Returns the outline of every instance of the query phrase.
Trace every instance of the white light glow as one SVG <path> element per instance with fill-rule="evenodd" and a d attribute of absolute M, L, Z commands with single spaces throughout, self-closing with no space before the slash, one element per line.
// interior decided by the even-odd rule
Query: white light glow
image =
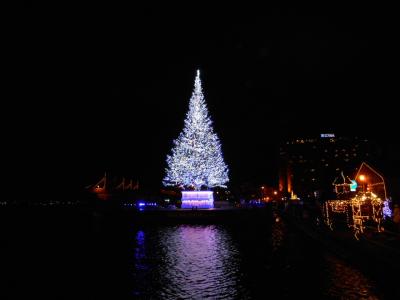
<path fill-rule="evenodd" d="M 172 154 L 167 157 L 168 168 L 166 170 L 166 175 L 163 181 L 164 185 L 171 186 L 178 186 L 191 187 L 199 191 L 204 185 L 209 188 L 219 186 L 224 187 L 229 180 L 228 175 L 228 168 L 223 159 L 220 142 L 212 127 L 212 122 L 209 117 L 207 107 L 203 95 L 199 71 L 197 71 L 194 88 L 189 105 L 189 109 L 184 122 L 184 128 L 180 135 L 174 142 L 174 146 L 172 150 Z"/>

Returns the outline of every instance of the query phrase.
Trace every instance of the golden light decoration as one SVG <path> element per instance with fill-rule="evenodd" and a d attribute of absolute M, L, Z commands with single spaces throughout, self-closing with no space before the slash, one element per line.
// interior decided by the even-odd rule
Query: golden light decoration
<path fill-rule="evenodd" d="M 383 230 L 381 223 L 383 219 L 383 201 L 375 194 L 371 192 L 363 192 L 348 200 L 327 200 L 323 208 L 325 223 L 332 231 L 334 227 L 333 214 L 345 214 L 346 218 L 347 226 L 353 230 L 355 238 L 359 240 L 360 234 L 364 233 L 366 221 L 371 220 L 376 224 L 378 233 Z"/>

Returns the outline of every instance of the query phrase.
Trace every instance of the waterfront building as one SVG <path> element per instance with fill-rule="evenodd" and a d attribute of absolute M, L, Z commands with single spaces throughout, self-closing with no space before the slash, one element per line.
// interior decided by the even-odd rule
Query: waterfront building
<path fill-rule="evenodd" d="M 332 133 L 324 133 L 317 136 L 292 138 L 287 140 L 280 145 L 279 154 L 279 191 L 288 195 L 294 192 L 300 197 L 312 197 L 319 198 L 326 194 L 334 193 L 332 184 L 342 173 L 353 178 L 357 172 L 357 168 L 364 162 L 374 162 L 378 155 L 378 150 L 375 144 L 368 139 L 363 137 L 354 137 L 338 136 Z"/>

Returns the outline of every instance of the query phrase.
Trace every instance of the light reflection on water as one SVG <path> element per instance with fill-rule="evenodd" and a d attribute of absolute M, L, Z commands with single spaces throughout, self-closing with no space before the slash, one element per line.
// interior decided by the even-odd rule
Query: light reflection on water
<path fill-rule="evenodd" d="M 142 271 L 146 272 L 145 262 L 147 258 L 145 253 L 146 249 L 145 234 L 141 230 L 136 233 L 135 262 L 135 276 L 140 275 L 135 279 L 148 280 L 157 279 L 153 286 L 157 289 L 147 289 L 143 290 L 143 286 L 134 292 L 137 296 L 151 292 L 148 296 L 163 299 L 203 299 L 207 298 L 218 299 L 227 299 L 246 295 L 240 286 L 240 272 L 238 264 L 240 261 L 238 251 L 226 230 L 216 226 L 177 226 L 175 227 L 166 227 L 156 232 L 157 239 L 150 239 L 148 243 L 157 248 L 154 260 L 147 262 L 157 268 L 154 273 L 146 278 Z"/>
<path fill-rule="evenodd" d="M 137 245 L 135 249 L 135 270 L 141 271 L 145 271 L 147 268 L 147 266 L 145 262 L 146 255 L 145 246 L 145 235 L 143 231 L 139 230 L 136 235 L 136 239 Z"/>
<path fill-rule="evenodd" d="M 368 279 L 359 271 L 347 265 L 339 259 L 311 244 L 304 243 L 298 235 L 291 232 L 283 222 L 277 222 L 267 231 L 268 235 L 260 232 L 250 234 L 245 231 L 235 231 L 223 226 L 210 225 L 206 226 L 182 225 L 140 229 L 135 231 L 135 237 L 133 265 L 133 294 L 135 298 L 148 299 L 251 299 L 268 297 L 272 299 L 290 298 L 295 299 L 305 296 L 332 299 L 379 299 L 374 293 L 374 283 Z"/>
<path fill-rule="evenodd" d="M 329 275 L 327 279 L 325 295 L 330 298 L 351 299 L 380 299 L 374 292 L 374 285 L 372 281 L 367 278 L 359 271 L 347 265 L 342 261 L 330 255 L 325 255 L 326 267 L 326 271 Z"/>
<path fill-rule="evenodd" d="M 124 222 L 117 226 L 119 219 L 112 217 L 96 217 L 93 221 L 93 229 L 83 230 L 89 224 L 84 216 L 80 219 L 68 212 L 55 215 L 53 210 L 50 214 L 35 215 L 29 212 L 20 217 L 18 228 L 5 233 L 6 251 L 4 257 L 11 262 L 12 269 L 2 268 L 4 273 L 12 282 L 13 299 L 28 299 L 37 294 L 39 298 L 60 299 L 263 299 L 400 299 L 395 275 L 382 272 L 373 265 L 364 264 L 361 271 L 335 256 L 319 243 L 314 241 L 286 222 L 282 221 L 264 226 L 250 224 L 209 226 L 197 226 L 185 225 L 173 226 L 129 225 Z M 90 232 L 92 239 L 87 239 Z M 19 216 L 14 214 L 12 220 Z"/>

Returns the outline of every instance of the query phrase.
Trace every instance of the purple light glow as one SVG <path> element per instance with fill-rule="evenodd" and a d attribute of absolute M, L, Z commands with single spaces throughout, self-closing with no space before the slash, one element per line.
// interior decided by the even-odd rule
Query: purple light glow
<path fill-rule="evenodd" d="M 241 299 L 246 298 L 234 294 L 238 292 L 237 285 L 239 278 L 239 267 L 234 258 L 238 251 L 235 246 L 226 230 L 216 226 L 184 226 L 172 227 L 160 236 L 160 248 L 164 249 L 166 256 L 162 261 L 164 271 L 161 276 L 165 278 L 168 283 L 168 293 L 164 293 L 160 295 L 161 299 L 175 298 L 188 299 Z M 216 282 L 223 282 L 224 287 L 221 291 L 221 286 Z M 180 298 L 175 296 L 180 294 Z"/>
<path fill-rule="evenodd" d="M 185 209 L 199 208 L 206 209 L 213 208 L 213 201 L 214 203 L 213 196 L 213 191 L 182 191 L 182 208 Z"/>
<path fill-rule="evenodd" d="M 391 210 L 389 205 L 389 201 L 390 200 L 386 199 L 383 204 L 384 204 L 383 209 L 383 215 L 385 219 L 390 219 L 392 216 L 392 210 Z"/>

